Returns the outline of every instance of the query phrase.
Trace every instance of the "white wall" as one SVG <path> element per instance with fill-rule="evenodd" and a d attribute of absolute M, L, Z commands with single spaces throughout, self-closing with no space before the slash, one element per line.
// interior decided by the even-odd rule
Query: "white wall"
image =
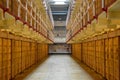
<path fill-rule="evenodd" d="M 66 42 L 66 38 L 60 38 L 58 37 L 54 39 L 54 42 L 57 43 L 65 43 Z"/>
<path fill-rule="evenodd" d="M 66 21 L 54 21 L 54 26 L 66 26 Z"/>
<path fill-rule="evenodd" d="M 66 44 L 52 44 L 54 45 L 49 45 L 49 53 L 71 53 L 71 46 Z"/>

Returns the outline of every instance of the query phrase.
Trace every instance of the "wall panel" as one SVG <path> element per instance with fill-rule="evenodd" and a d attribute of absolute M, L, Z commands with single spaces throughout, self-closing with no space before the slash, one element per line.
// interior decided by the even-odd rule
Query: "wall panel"
<path fill-rule="evenodd" d="M 3 39 L 3 43 L 2 41 L 3 45 L 2 44 L 3 50 L 2 49 L 3 58 L 3 66 L 2 64 L 3 68 L 3 73 L 2 71 L 3 75 L 3 80 L 10 80 L 11 76 L 11 40 L 7 39 Z"/>
<path fill-rule="evenodd" d="M 3 59 L 2 48 L 2 39 L 0 37 L 0 79 L 2 79 L 2 78 L 3 71 L 2 73 L 3 69 L 2 71 L 3 68 L 2 66 L 3 64 L 2 65 L 3 61 L 2 57 Z"/>
<path fill-rule="evenodd" d="M 110 37 L 103 39 L 99 39 L 99 38 L 95 40 L 93 38 L 93 41 L 89 41 L 77 44 L 72 44 L 72 56 L 74 57 L 85 64 L 93 70 L 94 70 L 104 78 L 108 80 L 120 80 L 120 41 L 119 43 L 120 39 L 119 37 L 114 37 L 108 38 Z M 81 53 L 82 54 L 78 54 L 79 51 L 77 50 L 82 50 L 80 51 Z M 80 46 L 74 46 L 76 45 L 80 45 L 78 44 L 83 44 Z M 82 56 L 82 57 L 79 56 L 83 55 Z"/>

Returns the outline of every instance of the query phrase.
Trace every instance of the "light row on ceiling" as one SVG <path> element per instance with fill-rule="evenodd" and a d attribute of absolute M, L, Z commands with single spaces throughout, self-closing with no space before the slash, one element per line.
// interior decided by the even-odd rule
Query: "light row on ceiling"
<path fill-rule="evenodd" d="M 69 0 L 52 0 L 56 3 L 53 3 L 57 5 L 62 5 L 67 4 L 65 2 Z"/>

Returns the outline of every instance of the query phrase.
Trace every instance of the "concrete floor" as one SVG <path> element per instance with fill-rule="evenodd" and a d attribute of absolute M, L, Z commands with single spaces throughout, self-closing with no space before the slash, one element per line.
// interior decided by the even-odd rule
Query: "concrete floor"
<path fill-rule="evenodd" d="M 78 63 L 77 63 L 68 55 L 53 55 L 51 56 L 37 68 L 30 74 L 25 78 L 23 79 L 26 80 L 93 80 L 91 76 L 81 67 L 80 67 Z"/>

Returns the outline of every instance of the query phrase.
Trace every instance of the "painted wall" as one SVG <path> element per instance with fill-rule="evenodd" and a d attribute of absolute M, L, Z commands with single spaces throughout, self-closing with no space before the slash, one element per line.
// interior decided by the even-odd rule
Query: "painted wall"
<path fill-rule="evenodd" d="M 71 46 L 66 44 L 62 44 L 58 43 L 60 44 L 55 44 L 49 45 L 49 53 L 71 53 Z"/>

